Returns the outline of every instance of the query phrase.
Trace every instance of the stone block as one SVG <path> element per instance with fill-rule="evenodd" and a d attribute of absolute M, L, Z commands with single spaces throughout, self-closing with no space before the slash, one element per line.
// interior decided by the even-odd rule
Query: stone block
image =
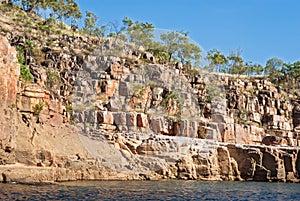
<path fill-rule="evenodd" d="M 128 83 L 126 82 L 120 82 L 119 85 L 119 95 L 122 96 L 128 96 L 129 94 L 129 90 Z"/>
<path fill-rule="evenodd" d="M 117 126 L 122 125 L 126 125 L 127 121 L 126 120 L 126 113 L 122 112 L 114 112 L 112 113 L 114 121 L 114 122 Z"/>
<path fill-rule="evenodd" d="M 116 76 L 121 75 L 121 76 L 127 74 L 131 73 L 130 72 L 129 68 L 127 68 L 123 66 L 122 66 L 119 64 L 114 62 L 113 65 L 112 63 L 110 67 L 111 71 L 112 72 L 110 72 L 112 76 Z"/>
<path fill-rule="evenodd" d="M 212 114 L 211 117 L 213 122 L 224 123 L 226 122 L 226 116 L 221 114 Z"/>
<path fill-rule="evenodd" d="M 256 165 L 254 176 L 254 181 L 262 181 L 266 182 L 270 180 L 271 171 L 262 166 L 261 166 L 257 164 Z"/>
<path fill-rule="evenodd" d="M 16 103 L 16 96 L 18 88 L 18 83 L 20 72 L 20 67 L 18 63 L 18 61 L 16 57 L 16 52 L 15 48 L 10 45 L 8 40 L 4 37 L 0 35 L 0 108 L 4 108 L 12 105 Z"/>
<path fill-rule="evenodd" d="M 137 125 L 138 127 L 149 128 L 148 116 L 146 114 L 142 113 L 138 113 L 137 116 Z"/>
<path fill-rule="evenodd" d="M 250 131 L 249 133 L 250 129 L 249 126 L 247 126 L 239 124 L 235 124 L 236 141 L 236 143 L 241 144 L 250 144 L 250 143 L 251 140 L 249 135 Z"/>
<path fill-rule="evenodd" d="M 97 122 L 97 118 L 96 111 L 92 110 L 88 110 L 90 111 L 84 111 L 85 122 L 88 123 L 93 124 Z"/>
<path fill-rule="evenodd" d="M 128 131 L 128 127 L 125 125 L 117 125 L 117 130 L 120 131 L 126 131 L 124 132 Z"/>
<path fill-rule="evenodd" d="M 150 124 L 150 129 L 152 130 L 156 133 L 165 133 L 164 125 L 164 121 L 163 118 L 152 118 Z"/>
<path fill-rule="evenodd" d="M 219 136 L 217 130 L 211 127 L 205 127 L 205 129 L 206 139 L 210 139 L 215 140 L 217 141 L 219 137 L 217 136 Z"/>
<path fill-rule="evenodd" d="M 261 114 L 259 113 L 254 113 L 256 112 L 252 113 L 252 117 L 251 120 L 255 122 L 260 124 L 261 122 Z"/>
<path fill-rule="evenodd" d="M 112 124 L 114 123 L 114 119 L 113 114 L 109 111 L 97 111 L 97 123 L 104 124 Z"/>
<path fill-rule="evenodd" d="M 117 87 L 117 82 L 114 80 L 107 80 L 107 84 L 105 90 L 106 96 L 108 97 L 112 97 L 114 95 L 116 87 Z"/>
<path fill-rule="evenodd" d="M 283 122 L 282 129 L 286 131 L 291 131 L 292 130 L 291 126 L 289 122 Z"/>
<path fill-rule="evenodd" d="M 126 113 L 126 125 L 129 127 L 133 127 L 137 126 L 137 114 L 135 113 Z"/>
<path fill-rule="evenodd" d="M 276 113 L 277 115 L 277 109 L 273 107 L 270 107 L 269 109 L 269 113 L 270 115 L 274 115 L 275 116 L 276 115 L 277 117 Z"/>
<path fill-rule="evenodd" d="M 62 115 L 57 113 L 55 113 L 50 116 L 52 117 L 48 119 L 47 122 L 49 124 L 54 127 L 58 127 L 62 125 L 64 120 Z"/>
<path fill-rule="evenodd" d="M 227 124 L 226 127 L 226 129 L 223 136 L 222 137 L 221 135 L 222 139 L 223 142 L 236 143 L 236 135 L 234 127 L 234 124 Z"/>
<path fill-rule="evenodd" d="M 198 128 L 198 123 L 193 121 L 185 120 L 179 122 L 180 126 L 179 131 L 180 129 L 179 135 L 182 136 L 190 137 L 195 138 L 199 135 L 197 134 Z"/>

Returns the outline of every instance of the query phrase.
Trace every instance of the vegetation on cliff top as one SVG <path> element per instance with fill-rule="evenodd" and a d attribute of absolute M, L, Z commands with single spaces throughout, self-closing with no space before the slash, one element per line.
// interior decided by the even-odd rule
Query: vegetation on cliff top
<path fill-rule="evenodd" d="M 263 75 L 269 78 L 275 84 L 294 90 L 299 88 L 300 70 L 300 60 L 293 63 L 286 63 L 278 58 L 272 58 L 268 60 L 265 66 L 251 62 L 247 62 L 241 57 L 241 50 L 233 51 L 227 56 L 222 53 L 217 49 L 213 49 L 207 52 L 207 55 L 204 55 L 208 61 L 208 65 L 204 66 L 200 66 L 201 54 L 202 49 L 190 40 L 187 32 L 182 32 L 173 31 L 165 32 L 159 35 L 159 41 L 155 36 L 153 23 L 135 21 L 126 17 L 122 21 L 121 26 L 116 23 L 105 24 L 98 26 L 98 16 L 87 10 L 83 16 L 78 4 L 75 0 L 53 0 L 49 1 L 41 0 L 11 0 L 7 2 L 14 8 L 20 7 L 26 12 L 18 14 L 27 15 L 32 15 L 32 11 L 40 15 L 47 13 L 48 18 L 43 21 L 37 23 L 39 29 L 48 33 L 63 34 L 61 28 L 64 28 L 64 22 L 78 29 L 79 34 L 84 34 L 96 37 L 116 37 L 143 47 L 147 51 L 152 53 L 155 57 L 157 62 L 162 64 L 180 62 L 183 64 L 183 69 L 189 73 L 194 74 L 192 67 L 200 67 L 211 72 L 215 72 L 242 75 Z M 23 47 L 24 51 L 19 54 L 25 57 L 29 54 L 35 55 L 29 45 L 28 47 Z M 35 22 L 25 17 L 23 19 L 29 25 L 33 26 Z M 69 31 L 69 34 L 74 34 L 75 30 L 73 28 L 73 33 Z M 80 28 L 78 24 L 82 24 Z"/>

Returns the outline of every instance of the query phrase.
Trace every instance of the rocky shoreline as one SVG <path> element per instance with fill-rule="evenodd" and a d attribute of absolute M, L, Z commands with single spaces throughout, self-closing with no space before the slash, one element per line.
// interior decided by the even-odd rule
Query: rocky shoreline
<path fill-rule="evenodd" d="M 62 161 L 50 157 L 35 166 L 18 163 L 0 166 L 0 182 L 7 183 L 21 183 L 26 184 L 51 183 L 67 181 L 86 180 L 155 180 L 170 179 L 224 181 L 252 181 L 275 182 L 299 182 L 300 160 L 299 148 L 258 145 L 240 145 L 228 143 L 221 143 L 211 140 L 196 139 L 184 137 L 174 137 L 159 135 L 135 134 L 136 137 L 119 134 L 105 136 L 110 140 L 105 139 L 99 140 L 93 140 L 85 136 L 79 136 L 80 140 L 83 144 L 91 146 L 89 149 L 90 155 L 86 157 L 77 155 L 77 159 L 69 159 Z M 59 164 L 65 162 L 64 168 Z"/>

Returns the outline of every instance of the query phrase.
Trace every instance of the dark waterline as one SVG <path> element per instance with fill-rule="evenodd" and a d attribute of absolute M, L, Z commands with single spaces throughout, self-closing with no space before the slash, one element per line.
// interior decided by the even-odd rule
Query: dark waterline
<path fill-rule="evenodd" d="M 300 200 L 300 184 L 278 183 L 237 182 L 214 182 L 192 181 L 179 181 L 175 180 L 173 181 L 85 181 L 60 183 L 57 185 L 30 185 L 8 184 L 0 184 L 0 200 Z"/>

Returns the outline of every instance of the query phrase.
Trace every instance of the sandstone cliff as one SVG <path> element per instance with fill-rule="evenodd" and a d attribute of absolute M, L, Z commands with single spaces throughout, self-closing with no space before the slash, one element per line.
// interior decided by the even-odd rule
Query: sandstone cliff
<path fill-rule="evenodd" d="M 10 11 L 2 8 L 0 22 L 0 51 L 0 162 L 1 182 L 21 182 L 28 183 L 91 179 L 161 179 L 166 178 L 220 180 L 286 181 L 298 183 L 300 176 L 299 134 L 300 130 L 300 106 L 299 94 L 290 92 L 269 82 L 265 77 L 252 77 L 211 74 L 193 69 L 185 69 L 179 64 L 158 65 L 152 55 L 132 45 L 118 40 L 83 36 L 66 28 L 61 30 L 57 28 L 47 29 L 48 21 L 31 14 L 27 14 L 18 10 L 14 16 L 21 16 L 28 20 L 12 20 Z M 19 80 L 20 68 L 17 58 L 16 48 L 24 50 L 25 63 L 34 78 L 29 81 Z M 29 23 L 29 19 L 35 19 L 38 24 Z M 34 44 L 34 48 L 29 49 L 30 44 Z"/>

